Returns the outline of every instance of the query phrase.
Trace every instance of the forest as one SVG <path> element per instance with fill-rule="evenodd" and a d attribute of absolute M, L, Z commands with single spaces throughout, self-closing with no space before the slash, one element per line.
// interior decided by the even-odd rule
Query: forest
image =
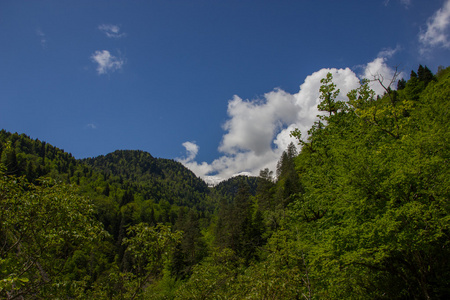
<path fill-rule="evenodd" d="M 63 149 L 25 135 L 0 130 L 0 299 L 450 299 L 450 132 L 450 68 L 440 68 L 435 75 L 425 66 L 420 65 L 417 71 L 411 71 L 409 79 L 393 79 L 394 87 L 386 84 L 384 96 L 378 96 L 370 89 L 369 80 L 362 80 L 359 87 L 347 94 L 347 101 L 338 101 L 339 90 L 330 73 L 321 82 L 318 120 L 304 137 L 298 129 L 291 132 L 298 145 L 291 144 L 280 157 L 276 170 L 262 169 L 258 177 L 237 176 L 211 187 L 176 160 L 157 158 L 146 152 L 137 150 L 120 150 L 93 158 L 77 159 Z"/>

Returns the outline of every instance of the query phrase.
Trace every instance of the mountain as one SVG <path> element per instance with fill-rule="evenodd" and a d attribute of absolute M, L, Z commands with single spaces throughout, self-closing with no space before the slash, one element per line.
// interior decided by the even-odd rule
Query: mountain
<path fill-rule="evenodd" d="M 244 185 L 248 186 L 249 192 L 253 197 L 256 193 L 258 182 L 258 177 L 246 176 L 239 175 L 241 176 L 236 176 L 228 179 L 221 182 L 217 185 L 212 188 L 215 192 L 223 196 L 234 198 L 237 194 L 240 186 Z"/>
<path fill-rule="evenodd" d="M 207 199 L 212 189 L 216 195 L 231 196 L 237 191 L 240 182 L 246 181 L 253 196 L 256 186 L 256 179 L 244 176 L 238 176 L 225 181 L 213 188 L 209 188 L 205 182 L 179 162 L 170 159 L 156 158 L 147 152 L 139 150 L 117 150 L 111 153 L 91 158 L 77 159 L 64 150 L 38 139 L 32 139 L 25 134 L 12 133 L 2 129 L 0 133 L 0 152 L 1 162 L 6 168 L 7 175 L 26 176 L 28 181 L 36 183 L 39 178 L 44 176 L 53 178 L 59 181 L 79 185 L 84 193 L 97 200 L 102 197 L 114 198 L 119 208 L 135 198 L 141 201 L 150 200 L 156 205 L 165 200 L 170 205 L 182 206 L 201 211 L 214 211 L 214 205 L 212 199 Z"/>
<path fill-rule="evenodd" d="M 11 175 L 26 176 L 28 180 L 32 182 L 42 176 L 49 176 L 58 179 L 63 179 L 59 176 L 63 174 L 73 175 L 77 165 L 79 165 L 78 161 L 70 154 L 59 148 L 38 139 L 32 139 L 25 134 L 11 133 L 3 129 L 0 132 L 0 162 L 7 168 L 7 174 Z"/>
<path fill-rule="evenodd" d="M 136 150 L 118 150 L 111 153 L 93 158 L 79 160 L 79 162 L 91 168 L 94 172 L 103 174 L 104 178 L 111 181 L 127 182 L 135 187 L 144 194 L 144 199 L 152 199 L 158 202 L 163 199 L 169 201 L 170 204 L 175 204 L 181 206 L 195 207 L 200 210 L 204 210 L 200 205 L 209 191 L 205 182 L 180 163 L 169 159 L 155 158 L 147 152 Z"/>

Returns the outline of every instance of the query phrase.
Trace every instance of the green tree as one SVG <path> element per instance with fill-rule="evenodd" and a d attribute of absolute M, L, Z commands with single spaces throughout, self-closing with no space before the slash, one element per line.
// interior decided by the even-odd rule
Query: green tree
<path fill-rule="evenodd" d="M 419 65 L 418 71 L 417 73 L 419 81 L 423 82 L 425 87 L 432 81 L 435 80 L 433 73 L 429 70 L 427 66 L 423 67 L 422 65 Z"/>
<path fill-rule="evenodd" d="M 182 285 L 177 290 L 175 299 L 216 299 L 225 298 L 230 299 L 233 297 L 228 297 L 236 280 L 237 276 L 241 273 L 242 269 L 243 260 L 238 256 L 229 248 L 216 248 L 212 250 L 211 255 L 199 264 L 194 266 L 192 276 Z"/>
<path fill-rule="evenodd" d="M 155 227 L 151 227 L 143 223 L 129 227 L 127 231 L 129 238 L 124 238 L 123 242 L 126 247 L 126 251 L 132 259 L 133 263 L 133 272 L 136 276 L 134 282 L 129 283 L 131 287 L 129 299 L 134 299 L 143 292 L 145 285 L 159 279 L 164 268 L 168 268 L 173 253 L 178 243 L 179 245 L 182 235 L 181 231 L 172 232 L 170 227 L 159 224 Z"/>
<path fill-rule="evenodd" d="M 256 196 L 258 207 L 261 210 L 267 211 L 268 210 L 275 210 L 274 192 L 275 182 L 274 184 L 273 172 L 267 168 L 260 171 L 260 174 L 258 178 L 258 183 L 256 191 Z"/>
<path fill-rule="evenodd" d="M 183 235 L 178 248 L 175 254 L 178 261 L 173 261 L 171 268 L 172 273 L 179 278 L 185 278 L 191 274 L 191 270 L 194 265 L 198 263 L 207 255 L 206 250 L 206 245 L 203 240 L 203 237 L 200 230 L 199 218 L 193 209 L 191 209 L 185 214 L 184 209 L 180 209 L 175 228 L 183 233 Z"/>
<path fill-rule="evenodd" d="M 398 90 L 403 90 L 406 86 L 406 80 L 402 78 L 403 79 L 398 80 L 397 85 L 397 90 L 400 91 Z"/>
<path fill-rule="evenodd" d="M 227 203 L 226 200 L 221 203 L 216 230 L 216 244 L 222 248 L 229 248 L 239 255 L 243 255 L 248 250 L 246 246 L 245 235 L 251 219 L 251 212 L 249 187 L 242 181 L 236 195 L 231 203 Z"/>
<path fill-rule="evenodd" d="M 312 286 L 317 297 L 331 299 L 357 298 L 364 299 L 446 298 L 450 292 L 447 282 L 449 277 L 448 229 L 450 225 L 448 200 L 449 172 L 448 162 L 449 148 L 448 100 L 450 76 L 442 76 L 437 83 L 431 81 L 426 89 L 418 94 L 414 100 L 409 98 L 411 90 L 400 90 L 396 100 L 388 95 L 377 99 L 364 83 L 358 90 L 349 93 L 349 109 L 330 120 L 323 129 L 313 132 L 310 138 L 311 143 L 315 142 L 315 151 L 302 151 L 296 161 L 302 173 L 301 180 L 304 190 L 291 206 L 292 217 L 288 224 L 289 228 L 294 228 L 302 238 L 296 241 L 297 248 L 304 250 Z"/>
<path fill-rule="evenodd" d="M 295 168 L 295 163 L 294 161 L 298 154 L 295 145 L 292 143 L 290 143 L 286 151 L 283 151 L 282 155 L 277 165 L 277 176 L 276 191 L 275 196 L 279 205 L 278 209 L 279 208 L 285 208 L 292 200 L 292 195 L 301 192 L 301 187 L 298 174 Z"/>
<path fill-rule="evenodd" d="M 19 165 L 18 163 L 15 149 L 10 140 L 9 142 L 5 144 L 3 151 L 2 150 L 1 163 L 6 167 L 7 173 L 7 174 L 12 175 L 20 175 L 20 170 Z"/>
<path fill-rule="evenodd" d="M 326 77 L 321 80 L 322 85 L 320 88 L 320 97 L 321 101 L 318 106 L 319 111 L 327 112 L 330 117 L 333 113 L 335 114 L 341 109 L 342 109 L 344 105 L 342 101 L 336 101 L 337 96 L 339 95 L 340 91 L 338 88 L 336 91 L 336 85 L 332 81 L 333 77 L 331 73 L 329 72 Z"/>
<path fill-rule="evenodd" d="M 82 291 L 85 284 L 85 279 L 74 281 L 69 280 L 66 275 L 68 264 L 77 251 L 91 249 L 105 234 L 100 225 L 95 219 L 93 206 L 87 199 L 79 196 L 76 188 L 62 184 L 57 184 L 51 181 L 42 181 L 40 187 L 29 183 L 22 178 L 7 176 L 2 172 L 0 176 L 0 270 L 0 296 L 5 299 L 17 299 L 30 297 L 53 298 L 63 296 L 77 296 Z"/>

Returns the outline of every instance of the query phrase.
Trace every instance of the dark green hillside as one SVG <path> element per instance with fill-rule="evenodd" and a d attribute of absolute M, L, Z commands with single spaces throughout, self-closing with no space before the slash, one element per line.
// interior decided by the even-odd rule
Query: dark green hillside
<path fill-rule="evenodd" d="M 69 176 L 73 176 L 77 165 L 77 161 L 71 154 L 38 139 L 32 139 L 28 136 L 24 134 L 6 132 L 3 128 L 0 132 L 0 152 L 1 162 L 7 169 L 6 173 L 10 175 L 25 176 L 28 180 L 32 182 L 39 177 L 44 176 L 49 176 L 63 180 L 63 174 L 69 174 Z"/>
<path fill-rule="evenodd" d="M 130 179 L 133 181 L 144 181 L 150 178 L 155 177 L 163 176 L 163 171 L 158 167 L 157 159 L 147 152 L 135 150 L 117 150 L 106 155 L 102 155 L 92 158 L 81 159 L 80 162 L 91 166 L 96 170 L 106 174 L 115 176 L 120 176 L 125 179 Z"/>
<path fill-rule="evenodd" d="M 258 179 L 257 177 L 253 177 L 245 176 L 239 175 L 241 176 L 236 176 L 221 182 L 212 188 L 212 190 L 220 195 L 228 197 L 233 198 L 237 195 L 239 188 L 241 184 L 247 185 L 249 189 L 249 193 L 254 196 L 256 192 L 257 185 Z"/>
<path fill-rule="evenodd" d="M 191 207 L 201 210 L 206 209 L 205 196 L 209 191 L 205 182 L 185 167 L 180 163 L 173 160 L 155 158 L 148 153 L 143 151 L 133 150 L 119 150 L 102 156 L 80 160 L 80 163 L 88 166 L 95 172 L 103 174 L 106 182 L 125 182 L 132 186 L 135 191 L 141 193 L 145 199 L 153 199 L 157 204 L 161 200 L 165 200 L 172 204 Z"/>

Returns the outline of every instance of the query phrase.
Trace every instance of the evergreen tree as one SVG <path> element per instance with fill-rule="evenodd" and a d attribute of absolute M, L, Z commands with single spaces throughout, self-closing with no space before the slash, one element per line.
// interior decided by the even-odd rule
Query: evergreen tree
<path fill-rule="evenodd" d="M 109 197 L 110 193 L 110 187 L 108 183 L 106 183 L 106 185 L 103 191 L 103 195 L 106 195 L 104 196 Z"/>
<path fill-rule="evenodd" d="M 258 203 L 259 208 L 263 210 L 275 210 L 275 203 L 273 197 L 274 189 L 275 185 L 273 177 L 273 172 L 267 168 L 260 171 L 260 175 L 258 178 L 258 183 L 256 192 L 256 196 Z"/>
<path fill-rule="evenodd" d="M 402 78 L 403 79 L 398 80 L 397 85 L 397 91 L 403 90 L 406 86 L 406 80 Z"/>
<path fill-rule="evenodd" d="M 423 82 L 425 86 L 426 87 L 430 82 L 434 80 L 434 76 L 432 72 L 429 70 L 427 66 L 423 67 L 422 65 L 419 65 L 418 71 L 417 73 L 419 81 Z"/>
<path fill-rule="evenodd" d="M 277 193 L 276 191 L 277 202 L 283 206 L 281 207 L 286 207 L 292 200 L 292 196 L 297 193 L 301 192 L 301 187 L 297 171 L 295 169 L 295 158 L 298 154 L 295 145 L 291 142 L 288 146 L 287 151 L 284 151 L 277 165 Z"/>

